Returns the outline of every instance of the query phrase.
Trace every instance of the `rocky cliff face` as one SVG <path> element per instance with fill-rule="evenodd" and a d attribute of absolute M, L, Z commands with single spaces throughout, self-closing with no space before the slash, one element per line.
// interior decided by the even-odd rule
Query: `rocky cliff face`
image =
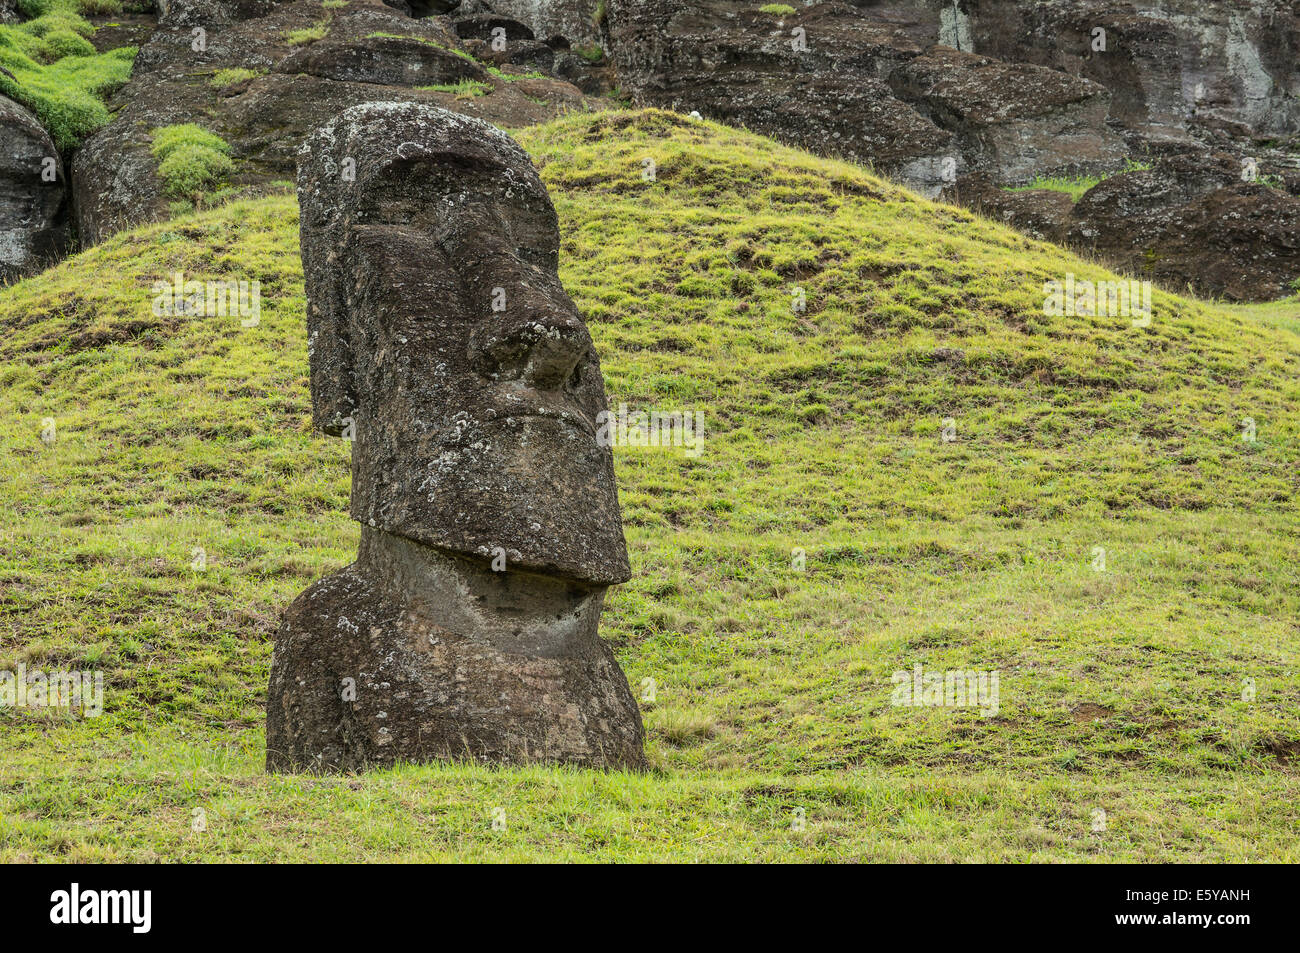
<path fill-rule="evenodd" d="M 1003 63 L 980 55 L 923 43 L 918 37 L 940 27 L 937 12 L 925 6 L 909 19 L 897 7 L 876 18 L 847 3 L 821 3 L 778 16 L 738 1 L 705 4 L 614 0 L 611 10 L 611 42 L 623 87 L 642 101 L 738 123 L 812 149 L 864 161 L 935 196 L 951 172 L 991 171 L 1000 181 L 1102 169 L 1122 161 L 1124 144 L 1105 122 L 1111 96 L 1101 84 L 1042 66 Z"/>
<path fill-rule="evenodd" d="M 131 223 L 167 214 L 168 201 L 149 150 L 151 129 L 194 121 L 230 142 L 239 185 L 252 187 L 289 176 L 294 145 L 310 129 L 349 105 L 370 100 L 429 101 L 509 127 L 544 119 L 615 89 L 635 100 L 751 128 L 814 151 L 860 160 L 930 196 L 975 205 L 1036 235 L 1089 249 L 1119 266 L 1205 293 L 1258 299 L 1286 293 L 1300 274 L 1291 228 L 1300 200 L 1300 3 L 1295 0 L 1135 0 L 835 0 L 781 5 L 713 0 L 358 0 L 328 11 L 314 0 L 161 0 L 157 28 L 146 32 L 132 81 L 116 98 L 117 120 L 88 140 L 71 162 L 76 223 L 83 242 L 94 242 Z M 1006 191 L 1061 177 L 1097 181 L 1096 194 L 1065 203 L 1060 192 Z M 217 88 L 212 78 L 235 68 L 249 75 Z"/>
<path fill-rule="evenodd" d="M 1038 3 L 972 0 L 959 4 L 975 50 L 998 58 L 1044 65 L 1098 82 L 1113 91 L 1112 119 L 1141 134 L 1182 136 L 1191 128 L 1221 128 L 1238 134 L 1291 135 L 1300 127 L 1300 7 L 1290 0 L 1257 0 L 1247 3 L 1146 0 L 1120 4 L 1073 0 Z"/>
<path fill-rule="evenodd" d="M 724 2 L 681 3 L 623 0 L 485 0 L 492 9 L 529 25 L 539 37 L 559 34 L 575 41 L 607 42 L 636 75 L 664 49 L 705 48 L 709 34 L 732 35 L 729 48 L 766 48 L 771 37 L 814 22 L 818 28 L 801 71 L 822 71 L 829 61 L 841 67 L 865 49 L 848 45 L 865 28 L 881 31 L 882 45 L 902 55 L 938 45 L 1011 63 L 1045 67 L 1099 84 L 1111 94 L 1110 121 L 1145 135 L 1183 137 L 1190 127 L 1221 127 L 1238 134 L 1293 135 L 1300 126 L 1300 6 L 1292 0 L 1254 0 L 1248 3 L 1183 0 L 1141 0 L 1126 3 L 1092 0 L 852 0 L 843 3 L 793 2 L 794 13 L 784 17 L 759 13 L 763 4 Z"/>
<path fill-rule="evenodd" d="M 783 99 L 791 120 L 778 119 L 770 109 L 753 117 L 796 139 L 797 87 L 814 79 L 841 84 L 842 123 L 825 146 L 869 158 L 888 169 L 900 153 L 926 154 L 935 135 L 897 117 L 913 112 L 953 136 L 963 165 L 1009 183 L 1065 169 L 1111 164 L 1128 150 L 1116 146 L 1121 133 L 1134 145 L 1194 145 L 1206 138 L 1290 137 L 1300 129 L 1300 5 L 1274 0 L 1242 9 L 1240 4 L 1029 2 L 817 3 L 797 6 L 787 15 L 763 14 L 756 5 L 725 1 L 706 3 L 611 0 L 610 38 L 624 87 L 643 99 L 671 107 L 691 98 L 724 114 L 740 111 L 726 104 L 733 86 L 748 100 L 751 87 L 764 87 L 773 103 Z M 912 125 L 919 134 L 914 142 L 895 142 L 891 154 L 883 154 L 857 133 L 858 99 L 869 99 L 900 128 Z M 821 120 L 822 109 L 815 102 L 804 109 L 809 120 Z M 904 176 L 923 188 L 934 185 L 922 176 Z M 1069 141 L 1053 148 L 1049 141 L 1063 133 Z"/>

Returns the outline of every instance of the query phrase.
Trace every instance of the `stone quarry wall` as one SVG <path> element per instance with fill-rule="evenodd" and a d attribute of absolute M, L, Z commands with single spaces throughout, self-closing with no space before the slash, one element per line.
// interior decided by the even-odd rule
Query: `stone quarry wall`
<path fill-rule="evenodd" d="M 370 100 L 426 101 L 507 126 L 544 120 L 568 109 L 607 107 L 611 95 L 745 127 L 819 153 L 859 160 L 928 196 L 969 204 L 1040 237 L 1082 246 L 1114 263 L 1211 294 L 1256 298 L 1285 295 L 1300 273 L 1300 250 L 1289 231 L 1300 196 L 1300 3 L 1295 0 L 1046 0 L 829 0 L 764 11 L 762 0 L 357 0 L 326 15 L 316 0 L 160 0 L 157 28 L 145 32 L 131 82 L 114 99 L 115 121 L 60 158 L 72 181 L 68 201 L 54 201 L 61 187 L 30 193 L 14 157 L 31 147 L 31 126 L 10 118 L 0 130 L 0 153 L 10 154 L 0 191 L 12 207 L 41 198 L 7 237 L 9 275 L 31 272 L 67 245 L 67 219 L 86 245 L 131 225 L 169 214 L 150 150 L 150 129 L 195 120 L 230 142 L 239 184 L 252 187 L 288 177 L 294 145 L 311 128 L 350 105 Z M 1105 177 L 1088 201 L 1062 203 L 1058 194 L 1008 192 L 1045 177 Z M 256 76 L 217 90 L 207 78 L 220 69 L 250 69 Z M 310 43 L 289 44 L 286 34 L 323 25 L 326 35 Z M 468 81 L 490 96 L 430 91 Z M 200 54 L 190 47 L 193 28 L 205 27 L 211 40 Z M 12 0 L 0 0 L 0 17 L 14 16 Z M 1221 259 L 1239 261 L 1226 274 Z"/>

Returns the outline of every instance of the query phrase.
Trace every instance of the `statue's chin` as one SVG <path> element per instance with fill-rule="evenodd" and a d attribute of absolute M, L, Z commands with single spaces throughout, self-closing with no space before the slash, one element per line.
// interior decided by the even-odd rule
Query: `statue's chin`
<path fill-rule="evenodd" d="M 576 655 L 587 649 L 597 637 L 597 627 L 606 587 L 521 570 L 494 571 L 487 560 L 457 554 L 378 529 L 363 527 L 357 565 L 381 579 L 390 594 L 407 602 L 416 613 L 449 632 L 492 646 L 499 651 L 541 657 Z"/>

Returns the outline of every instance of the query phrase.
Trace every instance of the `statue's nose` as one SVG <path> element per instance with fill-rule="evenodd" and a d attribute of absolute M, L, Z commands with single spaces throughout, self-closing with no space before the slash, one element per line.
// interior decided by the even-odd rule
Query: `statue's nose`
<path fill-rule="evenodd" d="M 530 341 L 526 360 L 520 376 L 529 385 L 539 389 L 558 389 L 564 385 L 587 350 L 589 339 L 585 328 L 577 316 L 556 314 L 532 321 L 526 325 L 525 340 Z"/>
<path fill-rule="evenodd" d="M 502 315 L 500 321 L 490 320 L 473 335 L 471 345 L 476 369 L 494 379 L 520 380 L 531 387 L 544 390 L 561 389 L 590 347 L 590 336 L 578 316 L 552 307 L 542 306 L 524 309 L 524 313 L 514 317 Z"/>

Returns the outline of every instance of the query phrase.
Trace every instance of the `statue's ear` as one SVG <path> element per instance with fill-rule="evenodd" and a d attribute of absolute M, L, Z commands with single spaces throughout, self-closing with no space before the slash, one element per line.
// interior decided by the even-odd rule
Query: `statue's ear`
<path fill-rule="evenodd" d="M 333 332 L 324 322 L 318 322 L 319 331 L 310 331 L 310 377 L 312 397 L 313 422 L 316 428 L 331 436 L 342 436 L 354 415 L 356 404 L 352 389 L 352 371 L 349 341 Z"/>
<path fill-rule="evenodd" d="M 307 327 L 313 421 L 316 428 L 332 436 L 342 436 L 355 412 L 354 360 L 350 337 L 350 329 L 337 278 L 342 272 L 339 265 L 337 235 L 317 233 L 310 238 L 304 234 L 302 239 L 305 283 L 307 294 Z"/>
<path fill-rule="evenodd" d="M 333 123 L 314 134 L 298 151 L 298 194 L 300 210 L 300 244 L 307 312 L 306 317 L 313 418 L 314 426 L 329 435 L 343 435 L 356 408 L 350 322 L 344 306 L 343 270 L 340 259 L 348 222 L 356 197 L 357 171 L 355 157 L 364 153 L 350 142 L 341 140 Z"/>

